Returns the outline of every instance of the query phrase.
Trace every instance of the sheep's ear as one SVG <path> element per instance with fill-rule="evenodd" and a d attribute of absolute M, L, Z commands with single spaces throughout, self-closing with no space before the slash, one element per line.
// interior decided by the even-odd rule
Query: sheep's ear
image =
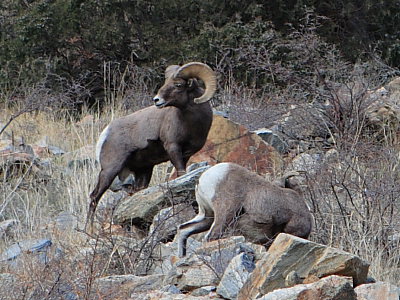
<path fill-rule="evenodd" d="M 170 65 L 172 66 L 168 66 L 165 71 L 165 79 L 167 79 L 173 76 L 180 67 L 179 65 Z"/>
<path fill-rule="evenodd" d="M 188 79 L 187 84 L 188 88 L 191 90 L 192 90 L 198 87 L 199 85 L 198 80 L 194 78 L 190 78 L 192 79 Z"/>

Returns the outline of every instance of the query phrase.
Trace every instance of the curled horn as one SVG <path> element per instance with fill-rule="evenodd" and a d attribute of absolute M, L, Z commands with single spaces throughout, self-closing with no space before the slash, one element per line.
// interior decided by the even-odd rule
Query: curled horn
<path fill-rule="evenodd" d="M 184 79 L 195 78 L 199 79 L 203 81 L 205 86 L 205 90 L 204 94 L 200 97 L 194 99 L 194 102 L 198 104 L 203 103 L 209 101 L 214 94 L 216 90 L 217 81 L 216 80 L 216 76 L 214 72 L 208 65 L 198 62 L 191 62 L 180 67 L 176 72 L 174 77 L 176 78 L 179 77 Z"/>

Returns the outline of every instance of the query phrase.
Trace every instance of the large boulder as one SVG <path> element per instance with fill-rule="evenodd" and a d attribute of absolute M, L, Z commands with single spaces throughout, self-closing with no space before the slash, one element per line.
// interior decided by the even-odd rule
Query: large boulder
<path fill-rule="evenodd" d="M 282 167 L 283 163 L 282 159 L 278 151 L 270 145 L 265 142 L 260 136 L 247 130 L 244 126 L 237 124 L 222 116 L 218 115 L 214 115 L 213 122 L 206 143 L 200 151 L 190 158 L 189 163 L 205 161 L 212 165 L 222 162 L 233 162 L 243 166 L 260 174 L 272 173 L 273 174 Z"/>
<path fill-rule="evenodd" d="M 354 285 L 358 285 L 366 282 L 369 265 L 358 257 L 349 253 L 287 234 L 281 233 L 277 237 L 265 255 L 258 261 L 255 269 L 239 293 L 238 298 L 240 300 L 249 299 L 247 297 L 256 298 L 266 294 L 276 289 L 283 288 L 298 283 L 288 277 L 293 277 L 293 272 L 302 282 L 311 282 L 330 275 L 337 275 L 348 276 L 353 278 Z"/>

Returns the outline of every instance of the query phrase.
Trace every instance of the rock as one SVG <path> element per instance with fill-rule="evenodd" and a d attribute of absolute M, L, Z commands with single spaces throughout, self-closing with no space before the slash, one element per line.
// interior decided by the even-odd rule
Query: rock
<path fill-rule="evenodd" d="M 47 239 L 34 239 L 30 240 L 26 240 L 16 243 L 12 245 L 4 252 L 0 256 L 0 262 L 10 262 L 12 266 L 17 264 L 15 260 L 24 254 L 30 256 L 30 259 L 37 259 L 37 262 L 45 264 L 49 261 L 49 257 L 48 253 L 52 244 L 51 240 Z"/>
<path fill-rule="evenodd" d="M 193 218 L 196 214 L 192 206 L 187 204 L 179 204 L 174 206 L 163 209 L 158 212 L 156 216 L 154 216 L 153 221 L 150 227 L 149 233 L 148 235 L 158 242 L 161 241 L 165 242 L 166 241 L 172 240 L 176 233 L 178 224 L 181 224 Z"/>
<path fill-rule="evenodd" d="M 122 200 L 123 199 L 125 199 L 130 196 L 124 191 L 112 192 L 111 190 L 107 190 L 103 195 L 100 202 L 99 203 L 96 212 L 96 217 L 98 221 L 102 224 L 108 223 L 112 222 L 112 218 L 114 217 L 114 213 L 117 207 Z"/>
<path fill-rule="evenodd" d="M 323 159 L 323 155 L 318 153 L 311 153 L 313 154 L 306 153 L 302 153 L 293 158 L 293 159 L 289 165 L 286 170 L 286 172 L 293 171 L 303 171 L 308 173 L 314 175 L 318 172 L 317 171 L 320 166 Z"/>
<path fill-rule="evenodd" d="M 199 256 L 191 256 L 184 259 L 179 260 L 176 264 L 176 269 L 169 274 L 168 283 L 175 284 L 180 290 L 185 291 L 192 291 L 196 289 L 200 288 L 204 286 L 214 286 L 218 285 L 220 279 L 217 274 L 215 270 L 215 266 L 211 263 L 206 258 Z"/>
<path fill-rule="evenodd" d="M 114 213 L 114 222 L 121 224 L 131 224 L 140 226 L 142 228 L 150 225 L 158 211 L 169 204 L 177 204 L 189 201 L 190 202 L 194 202 L 194 189 L 199 177 L 209 166 L 205 166 L 194 170 L 178 178 L 165 183 L 142 190 L 136 193 L 132 196 L 121 199 L 121 200 Z"/>
<path fill-rule="evenodd" d="M 76 230 L 78 227 L 78 217 L 72 214 L 72 213 L 67 212 L 63 211 L 65 212 L 60 212 L 56 217 L 54 221 L 54 224 L 57 229 L 61 231 L 69 231 Z"/>
<path fill-rule="evenodd" d="M 316 102 L 311 104 L 291 105 L 287 108 L 287 113 L 282 116 L 280 120 L 276 121 L 273 127 L 274 131 L 282 136 L 289 145 L 289 147 L 299 146 L 299 141 L 305 141 L 305 145 L 301 147 L 303 151 L 311 145 L 317 140 L 324 141 L 329 138 L 330 134 L 329 128 L 325 125 L 330 123 L 327 120 L 327 111 L 330 107 Z"/>
<path fill-rule="evenodd" d="M 93 145 L 87 145 L 85 146 L 80 148 L 74 151 L 66 153 L 63 156 L 64 160 L 67 162 L 67 166 L 68 170 L 72 171 L 78 168 L 93 167 L 97 164 L 95 156 L 95 146 Z"/>
<path fill-rule="evenodd" d="M 217 293 L 224 298 L 229 299 L 236 299 L 240 289 L 241 289 L 255 267 L 255 259 L 254 254 L 250 253 L 241 253 L 232 259 L 224 273 L 219 284 L 217 288 Z"/>
<path fill-rule="evenodd" d="M 154 269 L 153 267 L 153 273 L 160 274 L 167 274 L 172 271 L 174 267 L 174 263 L 178 260 L 177 255 L 177 244 L 174 240 L 174 242 L 166 243 L 167 244 L 162 243 L 158 243 L 154 248 L 152 255 Z M 201 246 L 201 242 L 189 237 L 187 243 L 187 253 L 194 253 L 196 249 L 197 249 Z"/>
<path fill-rule="evenodd" d="M 182 294 L 180 290 L 174 285 L 167 285 L 160 289 L 160 291 L 165 292 L 172 294 Z"/>
<path fill-rule="evenodd" d="M 15 228 L 18 223 L 18 220 L 14 219 L 11 219 L 7 220 L 0 222 L 0 238 L 7 237 L 5 236 L 10 235 L 11 231 Z"/>
<path fill-rule="evenodd" d="M 268 144 L 258 135 L 249 131 L 243 126 L 235 123 L 219 115 L 214 115 L 213 122 L 206 143 L 200 151 L 190 158 L 189 163 L 206 161 L 211 165 L 222 162 L 233 162 L 243 166 L 260 174 L 273 173 L 283 165 L 283 161 L 278 152 L 273 147 Z"/>
<path fill-rule="evenodd" d="M 203 296 L 210 295 L 211 293 L 216 291 L 216 287 L 214 286 L 204 286 L 202 287 L 194 290 L 189 294 L 192 296 Z"/>
<path fill-rule="evenodd" d="M 32 154 L 27 153 L 23 152 L 9 152 L 5 151 L 0 153 L 0 172 L 1 176 L 8 179 L 12 177 L 16 177 L 21 172 L 25 172 L 29 170 L 35 172 L 39 172 L 37 161 Z"/>
<path fill-rule="evenodd" d="M 285 280 L 291 272 L 295 271 L 300 278 L 307 282 L 314 281 L 325 276 L 334 275 L 351 276 L 355 285 L 363 284 L 367 279 L 369 264 L 356 256 L 346 252 L 319 244 L 287 234 L 281 233 L 277 237 L 265 255 L 257 262 L 256 267 L 239 293 L 238 298 L 240 300 L 248 299 L 248 297 L 256 298 L 277 289 L 286 287 L 290 280 Z"/>
<path fill-rule="evenodd" d="M 65 154 L 67 152 L 62 149 L 56 146 L 50 145 L 49 142 L 49 137 L 47 136 L 43 136 L 43 137 L 32 145 L 31 146 L 35 155 L 36 156 L 42 158 L 50 156 L 48 155 L 55 156 L 61 156 Z"/>
<path fill-rule="evenodd" d="M 142 293 L 136 293 L 132 294 L 130 299 L 135 300 L 139 299 L 144 300 L 201 300 L 218 299 L 222 299 L 213 294 L 205 296 L 193 296 L 189 294 L 178 294 L 170 293 L 162 291 L 150 291 L 152 292 Z"/>
<path fill-rule="evenodd" d="M 400 288 L 386 282 L 375 282 L 377 283 L 366 284 L 360 285 L 355 288 L 356 295 L 358 300 L 376 300 L 380 299 L 391 300 L 400 300 Z"/>
<path fill-rule="evenodd" d="M 326 277 L 314 283 L 308 284 L 301 284 L 290 288 L 278 289 L 263 296 L 256 299 L 263 300 L 322 300 L 358 300 L 352 286 L 352 278 L 333 275 L 332 276 Z M 375 298 L 378 299 L 385 299 L 383 298 Z"/>
<path fill-rule="evenodd" d="M 248 255 L 248 259 L 242 260 L 241 265 L 249 270 L 253 267 L 250 256 L 255 255 L 256 251 L 247 243 L 246 244 L 243 236 L 237 236 L 205 243 L 192 254 L 178 260 L 168 276 L 168 284 L 176 284 L 178 288 L 184 291 L 191 291 L 206 286 L 217 286 L 225 271 L 233 258 L 239 254 L 243 253 Z"/>
<path fill-rule="evenodd" d="M 266 142 L 277 150 L 279 153 L 284 154 L 288 152 L 289 148 L 288 144 L 284 141 L 282 137 L 281 137 L 276 133 L 272 130 L 266 128 L 262 128 L 255 131 L 253 132 L 255 133 L 259 136 Z"/>
<path fill-rule="evenodd" d="M 113 296 L 108 299 L 119 299 L 126 298 L 132 293 L 137 293 L 160 289 L 163 287 L 163 283 L 164 275 L 157 274 L 157 275 L 142 276 L 128 275 L 115 275 L 99 278 L 94 281 L 95 289 L 94 294 L 99 294 L 105 296 Z"/>

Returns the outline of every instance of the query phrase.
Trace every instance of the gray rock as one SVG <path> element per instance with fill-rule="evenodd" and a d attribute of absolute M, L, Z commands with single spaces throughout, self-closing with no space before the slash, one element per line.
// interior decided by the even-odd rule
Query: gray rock
<path fill-rule="evenodd" d="M 206 166 L 194 170 L 178 178 L 165 183 L 142 190 L 129 197 L 123 198 L 116 209 L 114 215 L 114 222 L 121 224 L 131 224 L 143 227 L 144 224 L 151 224 L 153 218 L 158 212 L 161 209 L 172 203 L 177 204 L 189 201 L 190 202 L 194 202 L 194 194 L 195 186 L 201 174 L 210 167 Z"/>
<path fill-rule="evenodd" d="M 55 225 L 58 230 L 65 231 L 69 231 L 74 230 L 78 228 L 78 217 L 68 212 L 61 212 L 56 216 L 55 221 Z"/>
<path fill-rule="evenodd" d="M 254 267 L 251 256 L 255 251 L 245 241 L 244 237 L 240 236 L 227 238 L 205 243 L 194 252 L 183 258 L 179 259 L 175 257 L 176 262 L 171 269 L 170 273 L 166 278 L 169 284 L 176 284 L 182 291 L 191 291 L 206 286 L 217 286 L 220 280 L 231 261 L 231 260 L 240 253 L 241 265 L 245 269 L 250 270 Z"/>
<path fill-rule="evenodd" d="M 315 175 L 321 163 L 324 155 L 317 153 L 308 154 L 310 153 L 301 153 L 293 159 L 289 165 L 286 170 L 286 172 L 293 171 L 301 171 L 306 172 L 309 174 Z"/>
<path fill-rule="evenodd" d="M 263 296 L 256 299 L 263 300 L 297 300 L 301 299 L 314 300 L 336 300 L 340 299 L 347 300 L 357 300 L 357 297 L 353 289 L 351 278 L 333 275 L 333 276 L 326 277 L 316 282 L 308 284 L 301 284 L 290 288 L 278 289 Z M 383 297 L 378 299 L 384 299 Z"/>
<path fill-rule="evenodd" d="M 160 291 L 172 294 L 179 295 L 177 294 L 182 294 L 182 292 L 174 285 L 167 285 L 160 289 Z"/>
<path fill-rule="evenodd" d="M 216 286 L 204 286 L 202 287 L 194 290 L 189 294 L 192 296 L 198 297 L 199 296 L 206 296 L 210 294 L 215 291 L 216 291 Z"/>
<path fill-rule="evenodd" d="M 255 267 L 254 254 L 246 253 L 241 253 L 232 259 L 224 273 L 220 282 L 217 288 L 217 293 L 223 297 L 227 299 L 236 299 L 239 292 Z"/>
<path fill-rule="evenodd" d="M 282 154 L 287 153 L 289 149 L 289 145 L 284 141 L 282 137 L 281 137 L 276 133 L 272 130 L 266 128 L 262 128 L 255 131 L 253 132 L 255 133 L 259 136 L 266 142 L 273 147 L 280 153 Z"/>
<path fill-rule="evenodd" d="M 178 224 L 181 224 L 188 220 L 192 219 L 196 214 L 192 206 L 187 204 L 179 204 L 174 206 L 163 209 L 158 212 L 156 216 L 154 216 L 153 221 L 150 227 L 149 234 L 157 242 L 161 241 L 165 241 L 172 240 L 177 231 Z"/>
<path fill-rule="evenodd" d="M 48 146 L 48 149 L 50 153 L 56 156 L 61 156 L 65 154 L 67 152 L 62 149 L 56 146 Z"/>
<path fill-rule="evenodd" d="M 49 249 L 52 244 L 51 240 L 47 239 L 33 239 L 31 240 L 27 240 L 16 243 L 11 246 L 4 252 L 0 256 L 0 262 L 10 261 L 14 260 L 23 254 L 36 255 L 41 263 L 47 263 L 49 259 L 48 254 Z"/>
<path fill-rule="evenodd" d="M 94 285 L 94 293 L 98 295 L 102 295 L 113 296 L 109 299 L 117 299 L 128 298 L 130 294 L 134 293 L 138 293 L 148 291 L 161 289 L 163 287 L 163 283 L 164 275 L 158 275 L 141 276 L 129 275 L 115 275 L 99 278 L 95 280 Z"/>

